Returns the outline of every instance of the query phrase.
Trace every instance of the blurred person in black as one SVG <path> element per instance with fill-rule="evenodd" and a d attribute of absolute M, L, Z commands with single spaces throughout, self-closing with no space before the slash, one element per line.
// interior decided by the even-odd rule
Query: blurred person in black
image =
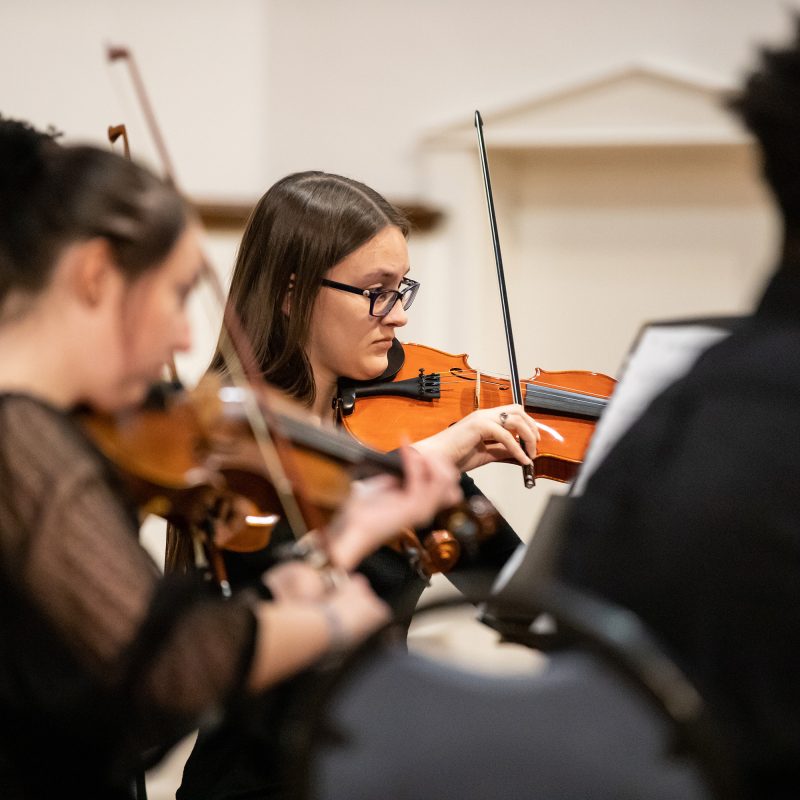
<path fill-rule="evenodd" d="M 624 436 L 588 483 L 585 494 L 576 501 L 564 549 L 563 576 L 572 583 L 634 611 L 659 638 L 703 694 L 732 741 L 752 798 L 800 797 L 800 680 L 796 669 L 800 647 L 800 355 L 800 20 L 796 20 L 796 36 L 788 48 L 763 51 L 760 63 L 731 105 L 760 144 L 764 176 L 782 216 L 783 236 L 779 262 L 754 313 L 725 340 L 707 351 L 684 378 L 665 391 Z"/>

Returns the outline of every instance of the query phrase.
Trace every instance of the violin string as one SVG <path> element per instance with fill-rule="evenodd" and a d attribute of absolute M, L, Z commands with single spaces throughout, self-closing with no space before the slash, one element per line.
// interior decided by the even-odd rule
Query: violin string
<path fill-rule="evenodd" d="M 437 377 L 439 387 L 459 385 L 466 381 L 474 381 L 491 386 L 495 386 L 501 391 L 510 391 L 510 386 L 499 385 L 501 381 L 506 383 L 507 379 L 499 373 L 489 377 L 484 373 L 473 370 L 455 373 L 426 373 L 425 377 Z M 584 397 L 591 398 L 602 396 L 589 392 L 582 392 L 551 387 L 543 384 L 535 384 L 531 381 L 522 381 L 524 386 L 535 385 L 538 390 L 544 393 L 551 390 L 560 394 L 578 398 Z"/>

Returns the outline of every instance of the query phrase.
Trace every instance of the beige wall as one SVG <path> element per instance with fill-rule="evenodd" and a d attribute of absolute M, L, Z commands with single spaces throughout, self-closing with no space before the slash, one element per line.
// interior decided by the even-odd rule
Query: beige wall
<path fill-rule="evenodd" d="M 593 369 L 615 375 L 634 333 L 646 320 L 736 312 L 750 307 L 772 253 L 772 218 L 754 175 L 751 150 L 744 148 L 670 148 L 644 147 L 568 150 L 536 154 L 510 154 L 498 160 L 503 181 L 498 187 L 508 211 L 506 222 L 509 280 L 515 286 L 514 315 L 529 334 L 520 338 L 519 361 L 548 368 Z"/>

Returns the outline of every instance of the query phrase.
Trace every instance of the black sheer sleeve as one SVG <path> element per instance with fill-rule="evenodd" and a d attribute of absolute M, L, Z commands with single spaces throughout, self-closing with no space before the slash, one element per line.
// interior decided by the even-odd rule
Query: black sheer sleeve
<path fill-rule="evenodd" d="M 187 578 L 165 579 L 138 541 L 137 525 L 111 487 L 106 465 L 69 417 L 29 397 L 0 396 L 0 576 L 4 596 L 15 598 L 13 603 L 0 609 L 3 630 L 13 630 L 21 615 L 37 622 L 27 641 L 15 642 L 15 647 L 35 650 L 34 673 L 43 656 L 64 665 L 56 674 L 63 685 L 52 685 L 52 668 L 23 678 L 31 712 L 46 720 L 53 714 L 80 719 L 86 709 L 68 707 L 72 696 L 77 706 L 93 696 L 111 698 L 125 709 L 126 738 L 146 747 L 189 731 L 203 718 L 234 696 L 252 657 L 255 620 L 246 600 L 224 602 L 206 594 Z M 25 661 L 24 653 L 1 655 L 0 702 L 8 709 L 21 682 L 18 664 Z"/>

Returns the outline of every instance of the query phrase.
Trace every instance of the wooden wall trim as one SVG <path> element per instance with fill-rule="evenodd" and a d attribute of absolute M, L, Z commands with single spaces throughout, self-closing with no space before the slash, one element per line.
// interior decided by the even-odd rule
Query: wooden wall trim
<path fill-rule="evenodd" d="M 225 231 L 242 230 L 245 226 L 256 201 L 225 201 L 210 199 L 195 200 L 193 204 L 206 228 L 212 231 Z M 413 232 L 426 233 L 434 229 L 444 219 L 444 214 L 441 210 L 422 202 L 410 201 L 393 202 L 410 220 Z"/>

